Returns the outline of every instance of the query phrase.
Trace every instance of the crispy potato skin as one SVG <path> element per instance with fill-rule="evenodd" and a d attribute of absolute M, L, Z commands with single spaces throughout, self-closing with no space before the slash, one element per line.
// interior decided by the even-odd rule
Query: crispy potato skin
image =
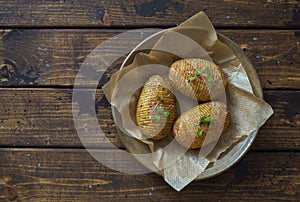
<path fill-rule="evenodd" d="M 148 137 L 154 140 L 158 140 L 163 138 L 167 136 L 171 131 L 176 118 L 175 96 L 173 94 L 170 90 L 170 86 L 167 81 L 163 80 L 160 76 L 155 75 L 155 76 L 150 77 L 143 88 L 138 101 L 136 113 L 136 117 L 137 123 L 143 134 Z"/>
<path fill-rule="evenodd" d="M 197 106 L 183 113 L 176 121 L 173 127 L 173 133 L 177 142 L 181 145 L 186 148 L 192 149 L 196 149 L 214 142 L 218 141 L 219 137 L 222 135 L 229 126 L 230 122 L 230 114 L 226 107 L 224 103 L 218 102 L 209 102 Z M 209 124 L 205 123 L 200 124 L 200 118 L 211 117 L 212 121 Z M 202 135 L 197 135 L 198 130 L 202 131 Z M 204 142 L 205 138 L 207 140 Z"/>
<path fill-rule="evenodd" d="M 225 75 L 221 68 L 213 63 L 202 59 L 184 59 L 176 61 L 172 64 L 170 69 L 169 78 L 173 86 L 175 86 L 179 91 L 187 96 L 195 99 L 202 102 L 212 101 L 217 99 L 223 95 L 227 84 Z"/>

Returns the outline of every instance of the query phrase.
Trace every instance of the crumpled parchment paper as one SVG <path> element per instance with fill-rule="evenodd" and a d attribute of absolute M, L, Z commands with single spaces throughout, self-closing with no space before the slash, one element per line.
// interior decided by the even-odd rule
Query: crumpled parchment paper
<path fill-rule="evenodd" d="M 160 38 L 149 53 L 137 53 L 132 63 L 119 71 L 113 75 L 108 83 L 103 86 L 104 93 L 110 103 L 117 109 L 120 114 L 125 114 L 128 109 L 132 120 L 135 121 L 135 108 L 139 94 L 139 90 L 133 95 L 128 94 L 131 87 L 130 83 L 140 82 L 145 83 L 151 75 L 139 71 L 139 74 L 134 74 L 127 78 L 128 85 L 124 86 L 117 85 L 121 78 L 129 72 L 142 65 L 155 64 L 170 66 L 175 61 L 181 58 L 203 58 L 214 62 L 221 67 L 227 76 L 228 84 L 226 90 L 227 105 L 231 114 L 231 123 L 228 129 L 211 150 L 202 153 L 197 150 L 189 150 L 185 152 L 182 147 L 174 141 L 171 148 L 165 149 L 165 146 L 169 144 L 172 140 L 171 134 L 165 139 L 158 141 L 154 141 L 145 139 L 142 133 L 128 120 L 128 116 L 124 116 L 122 120 L 114 120 L 120 124 L 127 130 L 124 133 L 142 141 L 144 143 L 148 145 L 153 154 L 151 159 L 154 164 L 160 171 L 166 182 L 176 190 L 180 191 L 206 169 L 209 163 L 215 162 L 222 153 L 230 149 L 233 149 L 234 145 L 239 146 L 238 142 L 243 141 L 253 132 L 259 129 L 273 113 L 273 111 L 269 104 L 254 95 L 248 76 L 243 66 L 231 49 L 225 44 L 219 41 L 216 32 L 207 16 L 202 12 L 200 12 L 178 26 L 169 30 L 173 33 L 166 31 Z M 194 46 L 192 42 L 189 45 L 189 40 L 177 40 L 175 32 L 182 34 L 197 43 L 201 48 Z M 172 50 L 170 52 L 162 51 L 165 46 Z M 130 103 L 123 101 L 130 98 Z M 189 102 L 189 98 L 185 98 L 187 103 Z M 176 52 L 176 55 L 171 53 L 172 51 Z M 185 155 L 179 155 L 182 151 Z M 227 155 L 221 158 L 227 158 Z"/>

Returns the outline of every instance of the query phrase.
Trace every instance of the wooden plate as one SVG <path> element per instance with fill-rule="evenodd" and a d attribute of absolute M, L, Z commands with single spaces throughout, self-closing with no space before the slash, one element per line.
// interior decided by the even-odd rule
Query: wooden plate
<path fill-rule="evenodd" d="M 210 177 L 215 176 L 223 172 L 228 169 L 240 160 L 246 153 L 250 148 L 256 136 L 257 132 L 258 131 L 254 131 L 251 135 L 247 137 L 245 141 L 241 142 L 238 148 L 239 149 L 232 149 L 227 152 L 227 157 L 225 162 L 221 157 L 214 164 L 209 165 L 207 169 L 196 178 L 196 180 L 205 179 Z M 225 36 L 218 33 L 219 40 L 229 46 L 233 51 L 244 67 L 250 81 L 254 93 L 258 98 L 263 98 L 262 90 L 258 76 L 256 71 L 252 64 L 241 48 L 236 44 Z M 120 139 L 128 151 L 134 154 L 147 153 L 151 153 L 147 145 L 134 138 L 128 136 L 122 133 L 121 130 L 118 130 L 118 135 Z M 132 62 L 135 54 L 140 51 L 136 51 L 146 43 L 148 44 L 155 43 L 160 36 L 167 30 L 163 30 L 151 36 L 138 45 L 127 57 L 123 63 L 121 67 L 122 68 Z M 148 162 L 144 162 L 144 160 L 136 157 L 138 161 L 150 170 L 153 171 L 157 170 L 154 165 Z M 112 108 L 113 117 L 120 116 L 116 109 Z M 160 175 L 162 173 L 156 173 Z"/>

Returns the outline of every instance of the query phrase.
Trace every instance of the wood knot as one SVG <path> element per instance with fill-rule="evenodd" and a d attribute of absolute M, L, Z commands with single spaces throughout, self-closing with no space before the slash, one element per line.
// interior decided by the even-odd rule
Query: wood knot
<path fill-rule="evenodd" d="M 293 184 L 288 184 L 285 186 L 285 190 L 284 191 L 286 194 L 293 195 L 295 194 L 297 189 L 295 185 Z"/>
<path fill-rule="evenodd" d="M 7 200 L 12 201 L 13 201 L 17 198 L 17 194 L 16 190 L 12 187 L 10 186 L 6 186 L 5 188 L 4 186 L 3 193 L 3 194 Z"/>
<path fill-rule="evenodd" d="M 7 81 L 9 80 L 7 79 L 14 77 L 16 73 L 14 66 L 12 64 L 4 63 L 5 64 L 1 64 L 0 67 L 0 82 Z"/>

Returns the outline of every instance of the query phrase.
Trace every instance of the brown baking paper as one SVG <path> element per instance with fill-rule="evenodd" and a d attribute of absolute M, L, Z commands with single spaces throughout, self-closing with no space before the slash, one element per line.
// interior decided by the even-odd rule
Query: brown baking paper
<path fill-rule="evenodd" d="M 185 41 L 176 41 L 176 37 L 172 34 L 165 32 L 157 42 L 150 53 L 138 53 L 131 64 L 125 67 L 113 75 L 108 83 L 103 86 L 104 93 L 109 101 L 121 114 L 126 113 L 126 109 L 130 109 L 129 114 L 122 119 L 114 120 L 126 130 L 125 134 L 129 135 L 139 140 L 148 145 L 153 154 L 152 159 L 153 164 L 159 169 L 166 182 L 176 190 L 179 191 L 192 181 L 205 170 L 210 163 L 215 163 L 221 154 L 226 152 L 228 154 L 222 156 L 222 160 L 226 161 L 230 156 L 230 151 L 239 149 L 242 142 L 252 133 L 259 129 L 273 113 L 273 111 L 269 104 L 254 95 L 250 82 L 243 66 L 231 49 L 226 45 L 218 40 L 216 32 L 208 18 L 203 12 L 200 12 L 178 26 L 170 30 L 184 35 L 193 40 L 203 48 L 195 47 Z M 226 88 L 227 105 L 231 114 L 231 123 L 229 128 L 216 144 L 212 151 L 207 151 L 207 155 L 199 154 L 199 150 L 189 150 L 178 159 L 178 154 L 184 149 L 178 144 L 174 143 L 171 148 L 165 149 L 165 146 L 169 144 L 172 140 L 171 134 L 165 139 L 158 141 L 153 141 L 145 138 L 141 132 L 128 121 L 128 115 L 135 121 L 135 108 L 139 95 L 139 91 L 133 96 L 128 94 L 127 89 L 131 88 L 130 83 L 139 82 L 145 83 L 151 75 L 141 72 L 131 75 L 127 79 L 128 83 L 125 87 L 118 85 L 119 80 L 128 72 L 142 65 L 153 64 L 165 65 L 169 66 L 174 62 L 181 58 L 200 58 L 211 60 L 221 67 L 227 76 L 228 84 Z M 162 47 L 168 47 L 178 53 L 177 56 L 168 52 L 160 51 Z M 131 103 L 125 103 L 122 101 L 131 96 Z M 185 103 L 192 102 L 187 97 Z M 188 108 L 182 110 L 188 110 Z"/>

